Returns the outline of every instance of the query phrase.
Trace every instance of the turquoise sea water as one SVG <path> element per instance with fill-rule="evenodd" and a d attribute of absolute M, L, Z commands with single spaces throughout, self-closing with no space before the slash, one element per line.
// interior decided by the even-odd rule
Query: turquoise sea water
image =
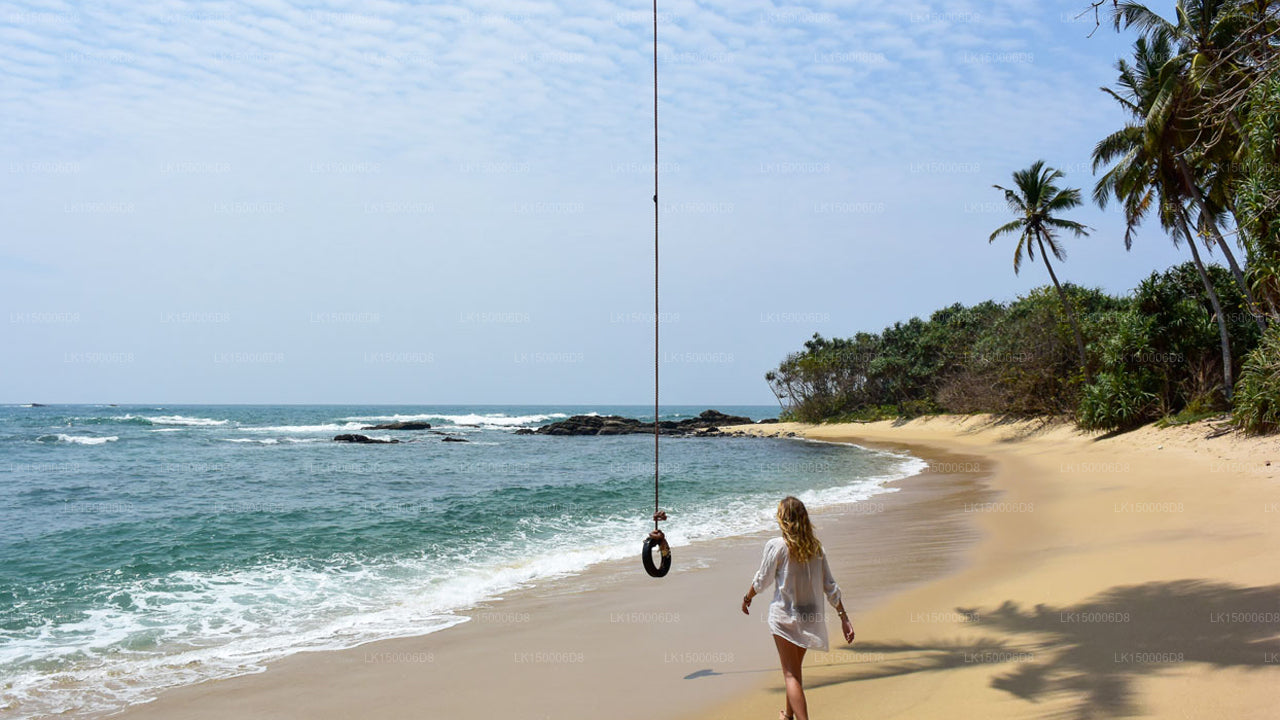
<path fill-rule="evenodd" d="M 348 647 L 376 639 L 432 632 L 467 620 L 467 608 L 510 589 L 577 572 L 596 562 L 636 556 L 652 510 L 652 437 L 519 437 L 513 431 L 588 412 L 652 419 L 652 407 L 359 406 L 0 406 L 0 691 L 0 716 L 95 715 L 152 697 L 163 687 L 255 671 L 265 662 L 300 650 Z M 674 546 L 768 528 L 775 503 L 784 494 L 796 494 L 813 506 L 857 502 L 887 490 L 880 485 L 920 469 L 917 459 L 854 447 L 789 440 L 730 438 L 663 439 L 663 505 L 672 519 L 663 526 Z M 332 435 L 395 419 L 422 419 L 470 443 L 443 443 L 439 435 L 410 431 L 365 431 L 371 436 L 399 438 L 399 445 L 350 445 L 331 442 Z M 722 411 L 759 419 L 776 415 L 770 407 L 718 407 Z M 706 408 L 666 407 L 661 419 L 686 418 Z"/>

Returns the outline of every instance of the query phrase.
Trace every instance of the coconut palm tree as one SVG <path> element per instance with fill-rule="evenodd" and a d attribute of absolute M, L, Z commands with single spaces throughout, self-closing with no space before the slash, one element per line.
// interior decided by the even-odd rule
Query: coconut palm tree
<path fill-rule="evenodd" d="M 1126 250 L 1131 247 L 1135 229 L 1150 210 L 1156 209 L 1160 223 L 1176 244 L 1186 242 L 1211 304 L 1219 330 L 1222 350 L 1224 393 L 1230 401 L 1234 380 L 1228 325 L 1218 295 L 1199 252 L 1187 205 L 1191 200 L 1178 155 L 1180 128 L 1173 122 L 1154 122 L 1150 119 L 1166 111 L 1159 104 L 1169 99 L 1166 89 L 1170 81 L 1172 45 L 1169 35 L 1158 33 L 1140 38 L 1135 42 L 1133 64 L 1121 58 L 1116 67 L 1119 72 L 1118 89 L 1102 88 L 1132 115 L 1131 121 L 1124 127 L 1100 141 L 1093 152 L 1094 171 L 1107 164 L 1113 164 L 1098 180 L 1093 193 L 1094 200 L 1104 209 L 1112 197 L 1122 204 L 1127 226 L 1125 237 Z"/>
<path fill-rule="evenodd" d="M 1237 84 L 1245 67 L 1230 55 L 1256 23 L 1251 9 L 1239 0 L 1179 0 L 1175 7 L 1176 20 L 1172 23 L 1139 2 L 1119 2 L 1112 9 L 1115 28 L 1135 28 L 1153 43 L 1166 44 L 1172 49 L 1159 73 L 1161 83 L 1146 107 L 1147 142 L 1169 142 L 1174 169 L 1186 197 L 1199 213 L 1192 226 L 1200 232 L 1208 248 L 1220 248 L 1261 332 L 1267 325 L 1251 287 L 1220 227 L 1225 216 L 1221 203 L 1214 203 L 1210 197 L 1226 198 L 1231 195 L 1225 189 L 1235 177 L 1233 172 L 1214 172 L 1215 166 L 1231 167 L 1238 159 L 1242 141 L 1240 120 L 1233 111 L 1226 113 L 1226 122 L 1210 123 L 1211 114 L 1203 111 L 1223 86 Z"/>
<path fill-rule="evenodd" d="M 1059 296 L 1064 312 L 1072 328 L 1079 355 L 1080 365 L 1087 378 L 1091 377 L 1082 333 L 1072 305 L 1057 277 L 1049 258 L 1050 253 L 1060 261 L 1065 261 L 1065 253 L 1055 231 L 1066 230 L 1078 237 L 1088 236 L 1088 228 L 1080 223 L 1060 218 L 1056 215 L 1082 204 L 1080 189 L 1060 188 L 1055 183 L 1065 175 L 1060 171 L 1046 166 L 1044 160 L 1038 160 L 1027 169 L 1013 172 L 1015 190 L 997 185 L 993 186 L 1004 193 L 1006 201 L 1017 218 L 995 230 L 988 239 L 993 243 L 1000 235 L 1018 233 L 1019 237 L 1014 256 L 1014 270 L 1017 275 L 1020 271 L 1024 254 L 1033 261 L 1038 250 Z"/>

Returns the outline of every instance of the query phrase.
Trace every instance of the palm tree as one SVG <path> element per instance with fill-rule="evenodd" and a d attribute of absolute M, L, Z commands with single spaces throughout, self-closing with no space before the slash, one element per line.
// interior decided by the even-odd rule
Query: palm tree
<path fill-rule="evenodd" d="M 1059 218 L 1056 214 L 1082 205 L 1080 190 L 1071 188 L 1059 188 L 1055 182 L 1065 176 L 1061 171 L 1045 166 L 1044 160 L 1038 160 L 1030 168 L 1014 172 L 1013 177 L 1016 190 L 994 185 L 996 189 L 1003 191 L 1007 203 L 1017 218 L 995 230 L 988 239 L 990 243 L 1003 234 L 1020 233 L 1014 256 L 1015 275 L 1019 273 L 1024 253 L 1033 261 L 1038 250 L 1059 296 L 1065 314 L 1072 328 L 1080 359 L 1080 365 L 1087 378 L 1091 377 L 1082 333 L 1072 305 L 1058 279 L 1049 259 L 1049 252 L 1060 261 L 1065 261 L 1065 253 L 1054 231 L 1067 229 L 1077 237 L 1088 236 L 1087 227 L 1079 223 Z"/>
<path fill-rule="evenodd" d="M 1180 129 L 1173 123 L 1151 120 L 1163 113 L 1161 102 L 1166 101 L 1173 48 L 1168 35 L 1156 34 L 1150 38 L 1140 37 L 1135 43 L 1133 64 L 1121 59 L 1116 66 L 1119 72 L 1118 89 L 1102 88 L 1132 114 L 1132 121 L 1099 142 L 1093 153 L 1093 169 L 1115 162 L 1099 179 L 1093 193 L 1094 200 L 1104 209 L 1112 197 L 1122 203 L 1127 227 L 1124 239 L 1127 250 L 1131 248 L 1134 231 L 1150 209 L 1156 208 L 1161 225 L 1169 233 L 1175 244 L 1186 241 L 1214 312 L 1220 333 L 1225 395 L 1230 400 L 1234 381 L 1229 331 L 1219 298 L 1199 252 L 1186 204 L 1190 199 L 1178 153 Z"/>
<path fill-rule="evenodd" d="M 1159 140 L 1169 143 L 1176 177 L 1185 195 L 1199 213 L 1193 227 L 1200 231 L 1208 247 L 1220 248 L 1261 332 L 1267 326 L 1254 294 L 1220 228 L 1224 213 L 1221 206 L 1214 207 L 1208 196 L 1230 196 L 1220 187 L 1233 181 L 1234 172 L 1213 172 L 1215 164 L 1229 167 L 1236 161 L 1242 141 L 1239 117 L 1227 112 L 1228 122 L 1216 127 L 1207 121 L 1210 116 L 1202 109 L 1213 100 L 1221 86 L 1235 82 L 1243 71 L 1239 61 L 1231 61 L 1230 55 L 1254 24 L 1250 11 L 1238 0 L 1179 0 L 1175 7 L 1176 21 L 1171 23 L 1139 2 L 1120 2 L 1114 6 L 1113 19 L 1117 29 L 1134 27 L 1153 43 L 1168 44 L 1173 49 L 1161 67 L 1159 88 L 1144 109 L 1149 142 Z"/>

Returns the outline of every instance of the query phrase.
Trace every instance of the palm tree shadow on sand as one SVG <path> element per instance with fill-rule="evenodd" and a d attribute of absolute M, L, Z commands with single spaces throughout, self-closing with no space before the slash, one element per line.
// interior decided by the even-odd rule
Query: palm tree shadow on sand
<path fill-rule="evenodd" d="M 1184 663 L 1202 663 L 1218 668 L 1245 668 L 1266 671 L 1280 670 L 1280 585 L 1247 587 L 1191 579 L 1114 587 L 1079 605 L 1057 608 L 1041 604 L 1025 610 L 1011 600 L 990 612 L 975 608 L 956 608 L 956 612 L 969 617 L 971 626 L 1019 636 L 1011 641 L 986 637 L 973 641 L 942 641 L 923 643 L 859 643 L 844 652 L 884 655 L 870 667 L 864 662 L 845 674 L 805 683 L 815 687 L 976 666 L 1015 663 L 1015 669 L 992 677 L 991 686 L 1031 702 L 1067 697 L 1071 706 L 1057 717 L 1085 719 L 1130 716 L 1141 712 L 1134 699 L 1136 679 L 1165 673 Z"/>

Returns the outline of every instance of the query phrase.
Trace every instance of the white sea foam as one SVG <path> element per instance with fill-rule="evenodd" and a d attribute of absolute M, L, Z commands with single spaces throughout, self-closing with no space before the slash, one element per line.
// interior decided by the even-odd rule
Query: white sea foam
<path fill-rule="evenodd" d="M 293 444 L 323 442 L 327 442 L 328 438 L 304 438 L 285 437 L 281 438 L 224 438 L 224 442 L 239 443 L 247 443 L 267 445 L 275 445 L 283 443 L 289 443 Z"/>
<path fill-rule="evenodd" d="M 153 424 L 187 426 L 221 426 L 229 424 L 229 420 L 192 417 L 188 417 L 179 415 L 170 415 L 166 416 L 147 416 L 146 419 L 150 420 Z"/>
<path fill-rule="evenodd" d="M 99 437 L 85 436 L 77 436 L 62 434 L 54 435 L 43 435 L 36 439 L 41 442 L 56 442 L 72 444 L 89 445 L 99 445 L 120 440 L 118 436 L 103 436 Z"/>
<path fill-rule="evenodd" d="M 363 430 L 369 423 L 346 422 L 342 424 L 332 423 L 309 425 L 254 426 L 243 426 L 237 429 L 246 432 L 291 433 L 339 433 Z"/>
<path fill-rule="evenodd" d="M 217 419 L 193 417 L 178 415 L 138 416 L 131 414 L 111 417 L 114 420 L 125 421 L 144 420 L 155 425 L 168 425 L 197 427 L 226 425 L 231 421 L 224 419 Z"/>
<path fill-rule="evenodd" d="M 528 521 L 529 535 L 543 540 L 495 539 L 456 557 L 418 556 L 371 562 L 352 557 L 334 557 L 328 567 L 284 562 L 221 572 L 183 572 L 125 583 L 114 595 L 122 600 L 93 610 L 80 622 L 51 625 L 19 638 L 0 630 L 0 665 L 13 669 L 5 689 L 6 712 L 17 712 L 19 717 L 64 713 L 99 713 L 153 698 L 161 688 L 260 671 L 269 661 L 301 651 L 347 648 L 378 639 L 430 633 L 464 621 L 467 608 L 545 579 L 573 574 L 600 562 L 633 558 L 644 524 L 634 517 L 608 516 L 585 522 L 571 517 L 533 516 Z M 675 521 L 666 528 L 669 541 L 677 548 L 699 541 L 772 529 L 776 495 L 759 491 L 701 507 L 673 508 Z M 814 509 L 865 500 L 892 490 L 883 483 L 917 473 L 926 464 L 910 456 L 870 451 L 894 460 L 884 474 L 800 495 Z M 266 442 L 277 438 L 231 438 L 230 442 Z"/>
<path fill-rule="evenodd" d="M 446 414 L 428 414 L 405 414 L 347 417 L 340 420 L 351 421 L 373 422 L 377 423 L 403 421 L 421 421 L 443 423 L 460 426 L 478 426 L 482 428 L 499 429 L 527 427 L 552 420 L 567 418 L 567 414 L 559 413 L 521 415 L 509 416 L 503 413 L 450 415 Z"/>
<path fill-rule="evenodd" d="M 380 638 L 429 633 L 467 620 L 436 608 L 440 603 L 418 598 L 411 587 L 387 581 L 392 567 L 310 569 L 284 565 L 255 568 L 220 574 L 179 572 L 161 580 L 137 581 L 115 593 L 135 609 L 110 606 L 90 611 L 82 621 L 46 626 L 35 638 L 6 641 L 0 648 L 0 667 L 55 663 L 63 668 L 56 672 L 22 671 L 6 679 L 4 710 L 26 717 L 116 709 L 154 697 L 157 689 L 261 671 L 265 662 L 300 651 L 346 648 Z M 128 651 L 121 648 L 159 636 L 159 651 Z M 365 612 L 351 615 L 357 607 Z"/>

